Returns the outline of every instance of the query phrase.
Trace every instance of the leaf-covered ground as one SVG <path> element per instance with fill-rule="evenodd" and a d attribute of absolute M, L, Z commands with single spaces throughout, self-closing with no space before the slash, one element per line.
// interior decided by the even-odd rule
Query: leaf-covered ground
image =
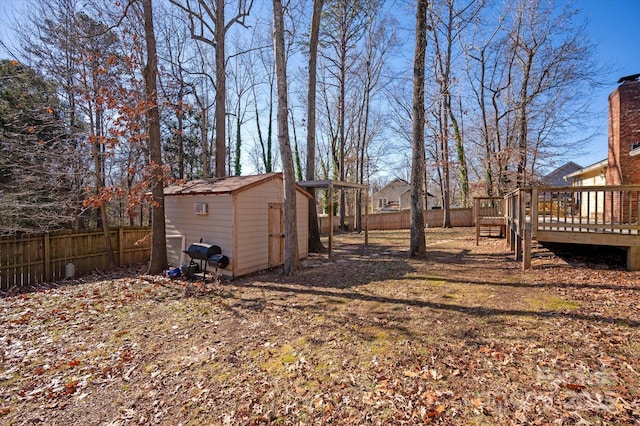
<path fill-rule="evenodd" d="M 577 424 L 627 425 L 640 423 L 640 273 L 585 260 L 562 260 L 537 247 L 533 270 L 522 271 L 499 238 L 484 238 L 477 247 L 472 229 L 428 229 L 428 260 L 408 260 L 408 231 L 371 232 L 369 248 L 362 247 L 363 236 L 338 236 L 334 260 L 312 255 L 304 272 L 292 278 L 273 271 L 217 285 L 192 283 L 186 296 L 182 281 L 144 276 L 133 270 L 125 277 L 97 277 L 0 298 L 0 423 L 10 425 L 131 424 L 196 425 L 444 424 L 448 425 Z"/>

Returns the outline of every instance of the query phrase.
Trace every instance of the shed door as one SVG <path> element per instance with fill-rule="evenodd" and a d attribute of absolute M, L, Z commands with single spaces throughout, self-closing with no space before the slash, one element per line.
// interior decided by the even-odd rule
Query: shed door
<path fill-rule="evenodd" d="M 277 266 L 284 263 L 284 208 L 283 204 L 279 203 L 277 204 L 269 204 L 269 267 Z"/>

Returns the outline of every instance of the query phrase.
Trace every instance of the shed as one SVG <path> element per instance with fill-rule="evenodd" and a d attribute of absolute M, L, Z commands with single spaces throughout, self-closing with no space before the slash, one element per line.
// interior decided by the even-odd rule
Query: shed
<path fill-rule="evenodd" d="M 168 257 L 170 265 L 179 266 L 190 261 L 189 257 L 183 252 L 193 243 L 201 242 L 219 246 L 223 255 L 229 257 L 229 266 L 219 272 L 228 277 L 236 277 L 284 264 L 284 197 L 283 178 L 280 172 L 259 175 L 230 177 L 204 180 L 197 180 L 165 188 L 165 213 Z M 304 259 L 308 255 L 308 192 L 298 185 L 296 195 L 299 256 Z"/>

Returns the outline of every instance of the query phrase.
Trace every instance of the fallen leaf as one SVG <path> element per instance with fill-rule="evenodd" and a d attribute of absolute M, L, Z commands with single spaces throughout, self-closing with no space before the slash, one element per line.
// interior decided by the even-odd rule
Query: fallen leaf
<path fill-rule="evenodd" d="M 580 391 L 586 388 L 586 386 L 578 384 L 572 383 L 566 383 L 564 386 L 568 389 L 578 391 Z"/>

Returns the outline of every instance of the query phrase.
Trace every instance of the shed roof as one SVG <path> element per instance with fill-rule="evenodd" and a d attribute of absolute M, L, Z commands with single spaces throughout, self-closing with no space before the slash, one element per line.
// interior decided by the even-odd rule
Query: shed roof
<path fill-rule="evenodd" d="M 164 189 L 165 196 L 188 195 L 225 194 L 231 194 L 240 192 L 273 179 L 277 179 L 282 180 L 282 173 L 272 173 L 256 175 L 226 177 L 196 180 L 190 181 L 183 184 L 178 184 L 169 186 Z M 298 190 L 310 196 L 305 190 L 297 185 Z"/>

